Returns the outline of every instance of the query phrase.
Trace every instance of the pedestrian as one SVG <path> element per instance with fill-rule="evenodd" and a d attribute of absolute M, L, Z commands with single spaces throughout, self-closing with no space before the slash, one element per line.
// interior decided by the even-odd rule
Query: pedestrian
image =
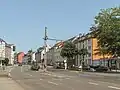
<path fill-rule="evenodd" d="M 67 60 L 64 60 L 65 70 L 67 70 Z"/>

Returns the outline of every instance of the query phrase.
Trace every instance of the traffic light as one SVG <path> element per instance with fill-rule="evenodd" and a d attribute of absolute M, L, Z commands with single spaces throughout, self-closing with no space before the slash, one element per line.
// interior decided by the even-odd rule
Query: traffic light
<path fill-rule="evenodd" d="M 16 46 L 13 46 L 13 51 L 16 51 Z"/>

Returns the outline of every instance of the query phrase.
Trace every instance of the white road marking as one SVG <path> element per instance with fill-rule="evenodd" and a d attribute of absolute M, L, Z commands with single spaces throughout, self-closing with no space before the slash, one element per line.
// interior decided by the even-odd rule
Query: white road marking
<path fill-rule="evenodd" d="M 64 79 L 60 79 L 52 78 L 52 80 L 56 80 L 61 81 Z"/>
<path fill-rule="evenodd" d="M 21 72 L 23 72 L 22 67 L 21 65 Z"/>
<path fill-rule="evenodd" d="M 32 76 L 34 75 L 28 74 L 26 75 Z"/>
<path fill-rule="evenodd" d="M 95 85 L 99 85 L 99 84 L 91 82 L 87 82 L 90 84 Z"/>
<path fill-rule="evenodd" d="M 8 71 L 8 76 L 11 77 L 11 71 L 15 68 L 13 67 L 9 69 L 11 70 Z"/>
<path fill-rule="evenodd" d="M 44 79 L 39 79 L 42 80 Z"/>
<path fill-rule="evenodd" d="M 67 78 L 65 79 L 69 79 L 71 78 Z"/>
<path fill-rule="evenodd" d="M 59 84 L 49 81 L 48 82 L 48 83 L 56 85 L 57 85 Z"/>
<path fill-rule="evenodd" d="M 120 90 L 120 88 L 112 86 L 108 86 L 108 88 L 110 88 Z"/>
<path fill-rule="evenodd" d="M 114 83 L 108 82 L 104 81 L 106 82 L 102 81 L 98 81 L 92 80 L 90 79 L 89 81 L 93 82 L 91 81 L 101 83 L 106 84 L 104 83 L 108 84 L 112 85 L 110 84 L 114 85 L 118 86 L 119 85 Z"/>

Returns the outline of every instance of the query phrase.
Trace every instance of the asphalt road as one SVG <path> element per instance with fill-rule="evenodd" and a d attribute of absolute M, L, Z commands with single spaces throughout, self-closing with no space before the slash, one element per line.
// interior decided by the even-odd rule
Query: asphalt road
<path fill-rule="evenodd" d="M 58 73 L 59 70 L 52 72 L 46 72 L 46 73 L 39 71 L 38 72 L 29 70 L 28 66 L 16 67 L 18 66 L 14 67 L 11 71 L 11 76 L 13 80 L 14 80 L 26 90 L 118 90 L 120 89 L 120 85 L 119 83 L 115 83 L 105 82 L 101 80 L 101 81 L 94 79 L 97 78 L 102 78 L 100 77 L 96 77 L 94 78 L 83 76 L 76 74 L 75 75 L 71 74 L 68 71 L 68 74 L 63 71 L 62 71 Z"/>
<path fill-rule="evenodd" d="M 108 73 L 110 74 L 106 73 L 102 73 L 88 72 L 79 72 L 77 71 L 78 72 L 74 71 L 66 70 L 68 71 L 61 69 L 49 69 L 49 71 L 56 73 L 67 75 L 68 75 L 80 78 L 81 77 L 94 80 L 97 81 L 105 82 L 110 83 L 120 84 L 120 74 L 112 74 Z"/>

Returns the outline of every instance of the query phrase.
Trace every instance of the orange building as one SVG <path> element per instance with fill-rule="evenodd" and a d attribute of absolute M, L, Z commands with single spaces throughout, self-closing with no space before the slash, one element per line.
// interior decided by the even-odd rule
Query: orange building
<path fill-rule="evenodd" d="M 96 51 L 97 48 L 98 50 L 97 44 L 98 46 L 97 39 L 91 36 L 91 33 L 87 33 L 89 34 L 83 35 L 78 37 L 74 42 L 77 48 L 80 49 L 86 48 L 88 50 L 89 54 L 84 56 L 84 63 L 86 65 L 101 65 L 111 67 L 116 67 L 120 68 L 120 64 L 119 61 L 115 60 L 115 58 L 113 58 L 109 55 L 105 55 L 103 58 L 103 55 L 97 54 L 95 53 L 99 51 Z M 76 65 L 78 65 L 78 67 L 81 63 L 81 59 L 83 59 L 82 57 L 78 55 L 77 57 L 76 55 Z"/>
<path fill-rule="evenodd" d="M 96 53 L 100 51 L 95 51 L 98 49 L 97 44 L 98 46 L 97 41 L 97 39 L 95 38 L 91 38 L 92 40 L 92 60 L 97 60 L 105 58 L 110 58 L 112 56 L 108 55 L 105 55 L 105 56 L 97 54 Z"/>
<path fill-rule="evenodd" d="M 19 54 L 18 52 L 17 59 L 18 63 L 22 63 L 24 58 L 24 52 L 20 52 Z"/>

